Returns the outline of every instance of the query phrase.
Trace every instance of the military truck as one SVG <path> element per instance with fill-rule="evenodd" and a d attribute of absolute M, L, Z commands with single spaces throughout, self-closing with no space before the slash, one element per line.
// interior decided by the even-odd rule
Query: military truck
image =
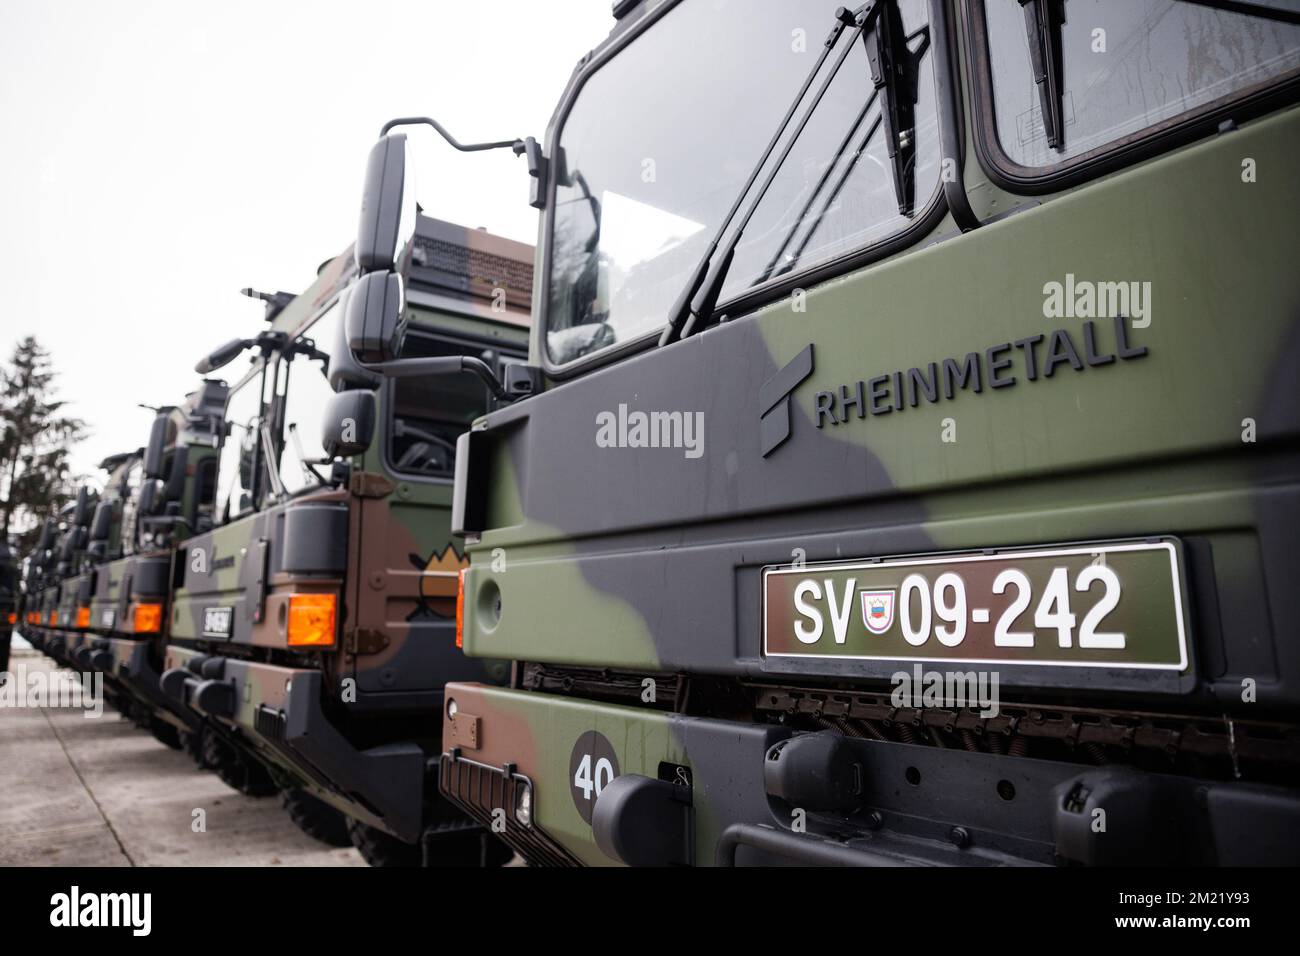
<path fill-rule="evenodd" d="M 61 584 L 58 560 L 62 532 L 66 530 L 74 505 L 70 503 L 45 520 L 28 564 L 25 589 L 27 597 L 25 601 L 31 626 L 34 646 L 56 661 L 62 663 L 66 661 L 66 638 L 58 628 L 58 605 L 61 593 Z"/>
<path fill-rule="evenodd" d="M 91 515 L 98 502 L 97 496 L 87 484 L 79 487 L 68 512 L 65 529 L 59 538 L 56 549 L 55 574 L 59 582 L 58 595 L 54 610 L 55 616 L 52 627 L 61 637 L 62 661 L 75 669 L 85 669 L 86 665 L 80 660 L 83 650 L 83 640 L 87 633 L 89 596 L 93 587 L 94 573 L 86 557 Z"/>
<path fill-rule="evenodd" d="M 0 540 L 0 673 L 6 673 L 8 669 L 12 635 L 19 622 L 21 610 L 20 570 L 17 556 L 6 540 Z"/>
<path fill-rule="evenodd" d="M 481 417 L 460 441 L 453 526 L 467 544 L 457 620 L 467 655 L 515 661 L 509 686 L 447 685 L 439 782 L 444 796 L 480 821 L 505 820 L 504 840 L 531 863 L 561 865 L 1298 863 L 1300 855 L 1300 653 L 1294 540 L 1300 521 L 1300 285 L 1295 275 L 1300 21 L 1292 4 L 1151 0 L 1082 4 L 1035 0 L 874 0 L 850 11 L 816 0 L 776 5 L 670 0 L 620 4 L 614 33 L 578 64 L 532 166 L 540 214 L 530 356 L 538 393 Z M 359 360 L 399 375 L 400 311 L 388 308 L 352 330 Z"/>
<path fill-rule="evenodd" d="M 438 798 L 436 777 L 443 684 L 450 679 L 504 682 L 505 663 L 468 660 L 455 644 L 455 593 L 464 558 L 449 535 L 455 441 L 470 422 L 492 406 L 492 395 L 480 381 L 389 382 L 353 362 L 343 338 L 343 314 L 368 304 L 353 288 L 359 259 L 351 249 L 324 265 L 314 285 L 283 307 L 260 337 L 225 344 L 198 364 L 205 375 L 252 351 L 247 368 L 231 376 L 224 411 L 213 528 L 187 539 L 174 560 L 163 692 L 237 739 L 267 764 L 295 820 L 311 833 L 336 843 L 342 833 L 374 864 L 500 862 L 509 856 L 483 829 Z M 532 251 L 528 246 L 422 216 L 417 223 L 409 285 L 397 293 L 409 328 L 407 356 L 452 358 L 496 370 L 526 359 Z"/>

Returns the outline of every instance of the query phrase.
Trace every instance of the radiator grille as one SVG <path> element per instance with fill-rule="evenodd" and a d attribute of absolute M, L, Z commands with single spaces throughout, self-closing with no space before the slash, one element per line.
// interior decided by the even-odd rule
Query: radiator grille
<path fill-rule="evenodd" d="M 497 768 L 469 760 L 454 749 L 441 755 L 439 765 L 439 789 L 446 799 L 485 827 L 491 829 L 494 810 L 500 808 L 506 811 L 506 832 L 495 834 L 533 866 L 574 867 L 582 864 L 537 826 L 524 826 L 515 819 L 514 812 L 521 787 L 532 789 L 532 782 L 509 767 Z"/>

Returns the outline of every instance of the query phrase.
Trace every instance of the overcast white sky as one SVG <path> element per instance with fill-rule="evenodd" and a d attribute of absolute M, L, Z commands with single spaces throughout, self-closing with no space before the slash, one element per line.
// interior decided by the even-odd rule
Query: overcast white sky
<path fill-rule="evenodd" d="M 21 336 L 34 333 L 53 354 L 62 393 L 93 433 L 74 453 L 74 466 L 89 475 L 103 456 L 144 443 L 150 417 L 134 403 L 175 403 L 198 383 L 192 364 L 217 344 L 261 329 L 262 305 L 237 294 L 241 287 L 299 292 L 313 281 L 318 264 L 345 248 L 354 234 L 365 157 L 385 119 L 400 115 L 433 115 L 462 142 L 542 136 L 573 65 L 614 26 L 609 0 L 368 0 L 364 3 L 329 0 L 224 0 L 216 5 L 188 0 L 0 0 L 0 278 L 4 287 L 0 342 L 5 360 Z M 534 243 L 537 213 L 527 206 L 528 178 L 522 161 L 507 151 L 460 155 L 424 129 L 412 131 L 422 203 L 431 215 Z"/>

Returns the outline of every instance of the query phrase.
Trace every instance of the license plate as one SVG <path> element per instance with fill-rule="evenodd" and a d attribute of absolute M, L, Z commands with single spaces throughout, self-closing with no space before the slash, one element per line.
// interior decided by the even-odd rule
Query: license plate
<path fill-rule="evenodd" d="M 219 637 L 229 637 L 231 632 L 231 625 L 232 609 L 228 607 L 214 607 L 204 609 L 204 621 L 202 631 L 202 636 Z"/>
<path fill-rule="evenodd" d="M 1187 669 L 1187 644 L 1177 542 L 1163 540 L 1059 547 L 764 569 L 764 651 L 767 656 L 1065 666 L 1180 671 Z"/>

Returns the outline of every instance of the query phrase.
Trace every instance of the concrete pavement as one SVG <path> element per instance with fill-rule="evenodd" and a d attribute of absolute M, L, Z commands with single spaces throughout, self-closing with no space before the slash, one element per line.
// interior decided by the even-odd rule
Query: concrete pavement
<path fill-rule="evenodd" d="M 0 865 L 146 866 L 167 865 L 201 866 L 258 865 L 364 866 L 356 850 L 329 848 L 299 831 L 280 807 L 278 797 L 250 798 L 229 789 L 215 774 L 198 770 L 187 755 L 168 748 L 109 708 L 98 719 L 87 719 L 79 709 L 0 707 Z M 53 662 L 15 643 L 10 670 L 54 670 Z M 204 811 L 207 832 L 194 832 L 195 810 Z"/>

